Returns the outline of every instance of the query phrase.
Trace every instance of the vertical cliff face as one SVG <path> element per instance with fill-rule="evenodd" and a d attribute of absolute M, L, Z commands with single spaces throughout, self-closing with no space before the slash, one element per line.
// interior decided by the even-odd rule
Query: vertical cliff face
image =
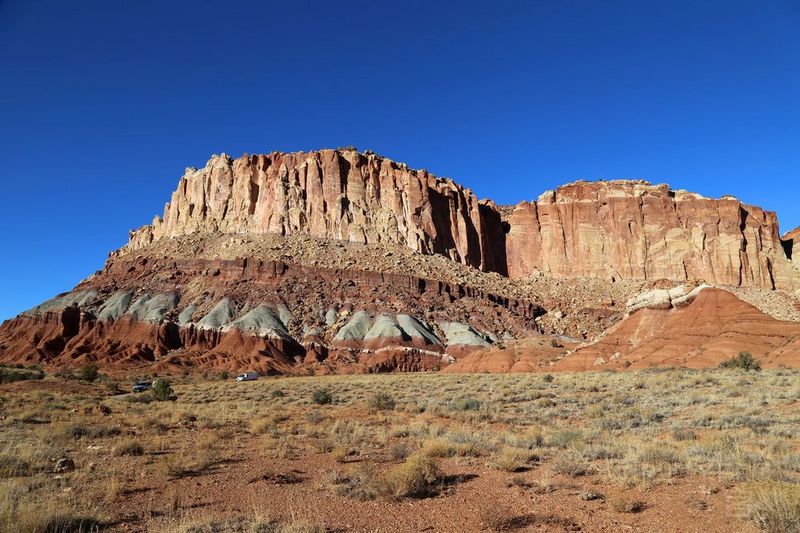
<path fill-rule="evenodd" d="M 363 154 L 352 150 L 323 150 L 317 152 L 244 156 L 234 160 L 225 155 L 212 157 L 203 169 L 187 169 L 165 210 L 163 217 L 156 217 L 152 224 L 132 232 L 126 250 L 136 250 L 158 239 L 200 232 L 298 234 L 370 244 L 381 243 L 401 244 L 424 254 L 441 254 L 461 263 L 483 270 L 505 272 L 504 255 L 495 243 L 499 217 L 491 207 L 480 203 L 470 190 L 462 188 L 450 180 L 437 178 L 422 170 L 418 171 L 370 153 Z"/>
<path fill-rule="evenodd" d="M 510 231 L 505 242 L 509 275 L 516 278 L 536 274 L 555 277 L 597 277 L 614 280 L 627 279 L 703 279 L 709 282 L 728 285 L 791 289 L 797 285 L 796 275 L 786 256 L 779 235 L 776 214 L 746 205 L 731 197 L 715 200 L 682 191 L 672 191 L 665 185 L 652 185 L 644 181 L 621 181 L 605 182 L 577 182 L 543 194 L 537 202 L 518 204 L 508 219 Z"/>
<path fill-rule="evenodd" d="M 784 235 L 782 239 L 786 254 L 793 262 L 796 266 L 800 264 L 800 227 L 798 227 Z"/>
<path fill-rule="evenodd" d="M 542 194 L 536 202 L 518 204 L 506 219 L 492 201 L 478 201 L 471 191 L 449 181 L 372 154 L 348 149 L 246 156 L 234 160 L 226 155 L 212 157 L 203 169 L 187 169 L 162 216 L 133 233 L 122 253 L 140 249 L 159 239 L 203 232 L 297 234 L 369 244 L 399 244 L 424 254 L 440 254 L 474 268 L 518 278 L 536 274 L 558 278 L 595 277 L 612 280 L 699 279 L 723 285 L 799 289 L 798 272 L 789 259 L 797 245 L 780 238 L 776 215 L 727 196 L 718 200 L 641 181 L 576 182 Z"/>

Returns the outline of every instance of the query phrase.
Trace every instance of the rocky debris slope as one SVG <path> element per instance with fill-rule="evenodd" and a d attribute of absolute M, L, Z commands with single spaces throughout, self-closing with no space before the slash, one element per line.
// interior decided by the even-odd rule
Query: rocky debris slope
<path fill-rule="evenodd" d="M 438 254 L 426 255 L 414 251 L 404 246 L 392 244 L 365 244 L 317 238 L 301 234 L 284 237 L 274 234 L 225 234 L 216 233 L 199 233 L 159 240 L 144 248 L 133 250 L 125 248 L 110 255 L 109 265 L 146 260 L 160 260 L 167 257 L 183 260 L 238 260 L 245 258 L 302 265 L 307 267 L 345 272 L 377 272 L 437 280 L 451 284 L 469 286 L 475 289 L 516 299 L 531 298 L 532 293 L 509 278 L 493 272 L 486 273 L 448 259 Z"/>
<path fill-rule="evenodd" d="M 326 242 L 304 237 L 258 236 L 234 248 L 256 252 L 268 238 L 282 253 L 299 249 L 318 258 L 314 267 L 307 261 L 291 263 L 259 256 L 224 260 L 217 249 L 230 249 L 230 236 L 210 235 L 205 243 L 183 236 L 131 253 L 114 255 L 103 269 L 72 290 L 21 315 L 0 328 L 0 361 L 23 361 L 55 365 L 100 362 L 111 369 L 147 365 L 166 370 L 184 368 L 254 369 L 266 373 L 378 372 L 396 370 L 435 370 L 498 338 L 525 336 L 537 330 L 536 318 L 544 311 L 534 302 L 516 298 L 508 279 L 489 273 L 475 287 L 468 284 L 470 276 L 460 277 L 450 268 L 445 281 L 408 274 L 354 269 L 348 257 L 368 258 L 376 255 L 375 245 L 344 244 L 329 253 Z M 450 260 L 416 254 L 417 274 L 435 271 L 426 261 Z M 203 257 L 208 249 L 216 259 Z M 471 276 L 479 271 L 463 267 Z"/>
<path fill-rule="evenodd" d="M 542 194 L 536 202 L 518 204 L 506 220 L 510 229 L 505 242 L 508 271 L 511 277 L 538 275 L 550 277 L 588 277 L 612 280 L 699 280 L 722 285 L 791 289 L 800 288 L 797 275 L 787 258 L 780 239 L 776 215 L 727 196 L 717 200 L 686 192 L 670 190 L 667 185 L 653 185 L 644 181 L 615 180 L 604 182 L 576 182 Z"/>
<path fill-rule="evenodd" d="M 554 336 L 537 336 L 501 343 L 479 350 L 475 350 L 442 370 L 446 373 L 519 373 L 543 371 L 551 371 L 553 362 L 559 360 L 570 348 L 574 348 L 577 343 L 573 338 Z"/>
<path fill-rule="evenodd" d="M 480 372 L 531 372 L 570 371 L 683 366 L 693 368 L 717 367 L 720 363 L 735 356 L 741 351 L 749 351 L 767 367 L 800 367 L 800 322 L 776 320 L 739 299 L 730 292 L 705 285 L 684 285 L 670 289 L 649 290 L 628 300 L 625 317 L 591 342 L 582 344 L 568 337 L 534 335 L 523 339 L 505 342 L 472 352 L 444 370 L 449 373 Z"/>

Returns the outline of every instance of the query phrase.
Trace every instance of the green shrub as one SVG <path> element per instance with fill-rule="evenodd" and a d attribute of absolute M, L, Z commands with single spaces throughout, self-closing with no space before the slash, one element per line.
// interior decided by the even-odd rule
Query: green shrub
<path fill-rule="evenodd" d="M 223 371 L 222 373 L 221 371 L 220 378 L 223 380 L 228 380 L 229 378 L 229 372 L 227 371 Z"/>
<path fill-rule="evenodd" d="M 329 404 L 333 402 L 333 397 L 331 393 L 326 389 L 317 388 L 313 391 L 312 396 L 312 402 L 316 404 L 321 405 Z"/>
<path fill-rule="evenodd" d="M 720 368 L 733 369 L 739 369 L 747 371 L 753 370 L 754 371 L 761 371 L 761 364 L 758 360 L 754 358 L 750 352 L 743 351 L 736 356 L 719 364 Z"/>
<path fill-rule="evenodd" d="M 151 392 L 154 399 L 158 401 L 167 401 L 176 399 L 174 392 L 167 380 L 162 378 L 156 380 L 153 382 Z"/>
<path fill-rule="evenodd" d="M 83 367 L 78 371 L 77 376 L 79 380 L 90 382 L 94 382 L 97 378 L 99 373 L 97 364 L 90 364 Z"/>
<path fill-rule="evenodd" d="M 479 410 L 481 406 L 481 402 L 474 398 L 466 398 L 454 402 L 453 406 L 454 410 L 459 411 L 475 411 Z"/>
<path fill-rule="evenodd" d="M 0 383 L 9 383 L 18 381 L 33 380 L 40 380 L 44 378 L 44 373 L 41 369 L 19 370 L 10 370 L 7 368 L 0 367 Z"/>
<path fill-rule="evenodd" d="M 368 399 L 368 408 L 375 410 L 382 410 L 386 411 L 390 410 L 394 410 L 396 403 L 393 397 L 387 393 L 383 392 L 377 392 Z"/>

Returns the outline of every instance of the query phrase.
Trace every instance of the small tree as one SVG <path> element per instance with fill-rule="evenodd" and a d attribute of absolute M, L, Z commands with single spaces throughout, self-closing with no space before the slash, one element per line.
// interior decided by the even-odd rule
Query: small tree
<path fill-rule="evenodd" d="M 739 369 L 747 371 L 753 370 L 754 371 L 761 371 L 761 364 L 757 359 L 753 357 L 751 353 L 746 351 L 742 351 L 736 356 L 719 364 L 720 368 L 735 369 Z"/>
<path fill-rule="evenodd" d="M 98 375 L 98 366 L 95 364 L 90 364 L 81 368 L 78 373 L 78 379 L 89 382 L 93 382 L 97 379 Z"/>
<path fill-rule="evenodd" d="M 163 379 L 158 379 L 153 382 L 151 391 L 154 398 L 159 401 L 163 401 L 174 400 L 176 397 L 173 390 L 170 385 L 169 382 L 162 378 Z"/>

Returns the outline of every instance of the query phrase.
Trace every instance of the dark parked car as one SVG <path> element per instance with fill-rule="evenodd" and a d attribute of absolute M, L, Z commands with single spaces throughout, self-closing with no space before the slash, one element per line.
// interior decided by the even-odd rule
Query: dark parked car
<path fill-rule="evenodd" d="M 137 382 L 133 385 L 132 390 L 135 393 L 139 393 L 144 392 L 150 389 L 152 384 L 148 381 L 139 381 L 141 382 Z"/>

